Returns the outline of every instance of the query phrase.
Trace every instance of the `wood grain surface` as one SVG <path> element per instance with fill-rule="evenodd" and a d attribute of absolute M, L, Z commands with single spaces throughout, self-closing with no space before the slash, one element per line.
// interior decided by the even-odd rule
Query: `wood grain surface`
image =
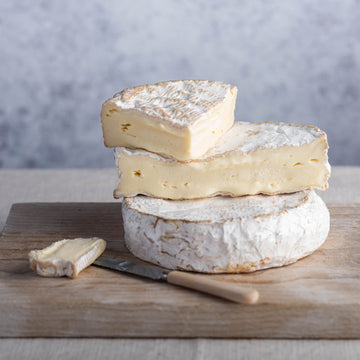
<path fill-rule="evenodd" d="M 286 267 L 266 270 L 244 275 L 203 275 L 246 287 L 256 288 L 261 295 L 257 305 L 240 305 L 164 283 L 160 283 L 91 266 L 82 272 L 77 279 L 60 278 L 52 279 L 39 277 L 29 269 L 27 254 L 30 250 L 44 247 L 57 240 L 64 238 L 98 236 L 108 241 L 108 247 L 104 255 L 140 262 L 129 253 L 124 245 L 120 203 L 28 203 L 13 205 L 0 240 L 0 336 L 5 337 L 203 337 L 238 338 L 360 338 L 360 205 L 329 205 L 331 216 L 331 231 L 328 239 L 322 247 L 312 255 Z"/>

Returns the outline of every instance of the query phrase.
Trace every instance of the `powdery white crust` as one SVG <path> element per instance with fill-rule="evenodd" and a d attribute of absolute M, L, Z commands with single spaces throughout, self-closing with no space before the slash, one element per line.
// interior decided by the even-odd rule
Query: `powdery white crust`
<path fill-rule="evenodd" d="M 124 223 L 126 244 L 130 251 L 139 258 L 166 268 L 209 273 L 233 273 L 248 272 L 290 264 L 312 253 L 326 240 L 329 230 L 330 218 L 328 209 L 320 197 L 312 189 L 295 193 L 273 196 L 258 195 L 235 198 L 226 197 L 181 201 L 171 201 L 140 196 L 125 199 L 122 210 Z"/>
<path fill-rule="evenodd" d="M 181 127 L 185 127 L 190 125 L 221 103 L 225 101 L 232 92 L 236 92 L 236 87 L 219 81 L 197 80 L 178 80 L 176 81 L 166 81 L 151 85 L 146 85 L 129 88 L 115 94 L 113 98 L 107 101 L 112 101 L 117 107 L 123 110 L 132 110 L 139 111 L 158 120 L 163 121 Z"/>
<path fill-rule="evenodd" d="M 261 123 L 236 122 L 233 127 L 229 130 L 214 148 L 207 152 L 206 157 L 209 158 L 232 151 L 236 151 L 244 153 L 248 153 L 255 150 L 268 149 L 274 149 L 284 146 L 293 146 L 297 147 L 309 143 L 322 136 L 326 136 L 325 133 L 316 127 L 310 126 L 281 123 L 273 123 L 269 122 Z"/>
<path fill-rule="evenodd" d="M 298 147 L 310 143 L 320 137 L 326 137 L 326 133 L 314 126 L 297 125 L 282 123 L 259 123 L 235 122 L 232 128 L 226 133 L 223 136 L 216 145 L 200 158 L 190 161 L 208 161 L 214 158 L 223 156 L 230 152 L 249 153 L 256 150 L 269 149 L 276 149 L 285 146 L 291 146 Z M 160 161 L 171 162 L 176 162 L 177 160 L 153 153 L 140 149 L 134 149 L 119 147 L 115 149 L 115 160 L 123 153 L 127 155 L 139 155 L 148 156 Z"/>

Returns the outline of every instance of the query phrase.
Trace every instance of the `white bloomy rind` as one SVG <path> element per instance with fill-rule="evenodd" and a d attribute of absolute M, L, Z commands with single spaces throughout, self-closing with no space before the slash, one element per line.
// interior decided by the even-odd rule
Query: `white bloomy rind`
<path fill-rule="evenodd" d="M 220 197 L 199 200 L 171 201 L 140 196 L 126 199 L 123 203 L 123 215 L 126 245 L 133 254 L 139 258 L 166 268 L 209 273 L 233 273 L 248 272 L 290 264 L 312 253 L 323 244 L 329 232 L 330 220 L 329 212 L 324 202 L 314 191 L 308 190 L 295 193 L 273 196 L 260 195 L 236 198 Z"/>
<path fill-rule="evenodd" d="M 231 91 L 237 90 L 234 86 L 219 81 L 197 80 L 178 80 L 174 81 L 167 81 L 159 83 L 140 86 L 126 89 L 120 92 L 115 94 L 112 100 L 120 110 L 136 110 L 157 119 L 161 122 L 170 124 L 176 127 L 188 127 L 192 125 L 211 110 L 226 100 Z"/>

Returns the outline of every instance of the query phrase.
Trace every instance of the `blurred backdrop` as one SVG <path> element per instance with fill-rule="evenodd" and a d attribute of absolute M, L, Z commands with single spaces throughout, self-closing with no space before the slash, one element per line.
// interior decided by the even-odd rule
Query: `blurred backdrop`
<path fill-rule="evenodd" d="M 334 165 L 360 165 L 360 2 L 355 0 L 274 0 L 270 1 L 252 0 L 190 0 L 186 1 L 166 0 L 88 0 L 84 1 L 62 0 L 0 0 L 0 168 L 37 167 L 86 167 L 99 168 L 113 166 L 112 151 L 103 147 L 99 114 L 102 102 L 121 89 L 132 86 L 172 79 L 209 79 L 225 81 L 237 86 L 239 90 L 236 111 L 236 120 L 255 122 L 272 121 L 316 125 L 327 132 L 330 145 L 330 162 Z"/>

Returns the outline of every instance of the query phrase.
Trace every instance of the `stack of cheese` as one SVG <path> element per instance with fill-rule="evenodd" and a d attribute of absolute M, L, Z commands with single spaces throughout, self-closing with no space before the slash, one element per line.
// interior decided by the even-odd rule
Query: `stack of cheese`
<path fill-rule="evenodd" d="M 119 183 L 113 194 L 115 198 L 125 197 L 123 204 L 123 215 L 126 243 L 130 251 L 139 258 L 167 268 L 213 273 L 224 272 L 248 272 L 291 263 L 313 252 L 325 241 L 329 230 L 329 213 L 324 203 L 311 188 L 326 189 L 330 171 L 327 155 L 327 135 L 316 127 L 292 125 L 281 123 L 256 123 L 234 122 L 234 112 L 237 90 L 235 86 L 216 81 L 186 80 L 165 82 L 125 89 L 104 103 L 101 115 L 105 146 L 115 148 L 115 158 L 119 173 Z"/>

